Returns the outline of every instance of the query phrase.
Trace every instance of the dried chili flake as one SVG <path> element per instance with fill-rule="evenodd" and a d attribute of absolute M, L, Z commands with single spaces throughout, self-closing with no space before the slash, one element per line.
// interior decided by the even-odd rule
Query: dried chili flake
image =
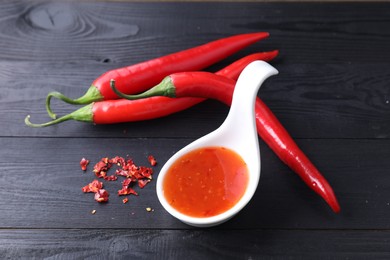
<path fill-rule="evenodd" d="M 139 166 L 139 171 L 141 175 L 145 178 L 149 178 L 149 179 L 153 178 L 151 176 L 153 173 L 153 169 L 148 167 L 141 166 L 140 168 Z"/>
<path fill-rule="evenodd" d="M 127 159 L 126 161 L 126 165 L 135 165 L 133 160 L 131 159 Z"/>
<path fill-rule="evenodd" d="M 116 181 L 118 177 L 115 175 L 109 175 L 111 176 L 106 176 L 105 175 L 104 180 L 111 181 Z"/>
<path fill-rule="evenodd" d="M 93 171 L 98 178 L 103 178 L 107 175 L 107 171 L 111 168 L 112 164 L 108 158 L 106 157 L 104 158 L 103 158 L 96 164 L 95 165 Z"/>
<path fill-rule="evenodd" d="M 144 177 L 140 171 L 138 170 L 133 172 L 132 171 L 132 176 L 136 179 L 138 180 L 144 178 Z"/>
<path fill-rule="evenodd" d="M 108 201 L 109 193 L 104 189 L 99 189 L 95 194 L 94 198 L 97 202 L 101 203 L 102 202 L 106 202 Z"/>
<path fill-rule="evenodd" d="M 127 203 L 129 199 L 127 197 L 122 200 L 123 204 L 126 204 Z"/>
<path fill-rule="evenodd" d="M 145 187 L 151 180 L 149 179 L 139 179 L 138 181 L 138 185 L 141 189 Z"/>
<path fill-rule="evenodd" d="M 101 171 L 95 175 L 99 178 L 106 178 L 107 174 L 107 172 L 105 171 Z"/>
<path fill-rule="evenodd" d="M 148 160 L 151 166 L 155 166 L 157 163 L 157 162 L 153 155 L 149 155 L 148 158 Z"/>
<path fill-rule="evenodd" d="M 99 162 L 95 164 L 93 171 L 97 176 L 99 175 L 101 171 L 106 171 L 108 170 L 107 165 L 107 164 L 102 161 L 99 161 Z"/>
<path fill-rule="evenodd" d="M 112 164 L 116 164 L 116 165 L 121 167 L 126 164 L 124 163 L 126 162 L 124 158 L 119 156 L 117 156 L 115 157 L 110 159 L 109 162 Z"/>
<path fill-rule="evenodd" d="M 118 194 L 119 196 L 132 194 L 134 195 L 138 195 L 138 193 L 133 189 L 129 187 L 124 187 L 120 190 L 118 190 Z"/>
<path fill-rule="evenodd" d="M 80 166 L 83 171 L 86 171 L 87 169 L 87 165 L 88 165 L 90 161 L 85 158 L 82 158 L 80 162 Z"/>
<path fill-rule="evenodd" d="M 103 188 L 103 183 L 98 181 L 99 180 L 95 180 L 93 181 L 87 185 L 82 188 L 82 191 L 85 193 L 93 192 L 94 193 L 98 192 L 99 190 Z"/>
<path fill-rule="evenodd" d="M 128 176 L 132 176 L 137 170 L 138 172 L 138 168 L 135 164 L 131 163 L 126 163 L 122 168 L 123 170 L 128 172 Z"/>
<path fill-rule="evenodd" d="M 117 169 L 115 172 L 116 175 L 126 177 L 126 179 L 129 175 L 129 172 L 125 170 L 121 169 Z"/>
<path fill-rule="evenodd" d="M 130 178 L 125 179 L 122 183 L 122 187 L 123 187 L 127 188 L 134 180 Z"/>

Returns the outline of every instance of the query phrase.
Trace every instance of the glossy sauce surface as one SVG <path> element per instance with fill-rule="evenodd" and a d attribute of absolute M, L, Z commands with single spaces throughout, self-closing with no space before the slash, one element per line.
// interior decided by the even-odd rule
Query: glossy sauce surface
<path fill-rule="evenodd" d="M 186 154 L 177 160 L 168 171 L 164 179 L 163 185 L 164 195 L 170 205 L 183 214 L 194 217 L 211 217 L 222 213 L 228 210 L 238 202 L 245 192 L 249 179 L 248 169 L 242 158 L 235 152 L 229 149 L 222 147 L 207 147 L 198 149 Z"/>

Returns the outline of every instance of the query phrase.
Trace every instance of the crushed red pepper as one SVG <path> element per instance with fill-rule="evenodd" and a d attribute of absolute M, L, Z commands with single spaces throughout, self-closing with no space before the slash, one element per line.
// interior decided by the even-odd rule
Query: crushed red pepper
<path fill-rule="evenodd" d="M 137 195 L 139 194 L 136 191 L 130 187 L 124 187 L 120 190 L 118 190 L 118 194 L 119 196 L 132 194 Z"/>
<path fill-rule="evenodd" d="M 99 162 L 94 165 L 93 170 L 94 173 L 97 178 L 102 178 L 107 181 L 116 181 L 119 175 L 126 178 L 122 182 L 122 188 L 118 192 L 118 196 L 128 195 L 132 194 L 137 196 L 138 194 L 131 186 L 138 184 L 139 188 L 143 188 L 152 180 L 153 169 L 145 166 L 137 166 L 132 159 L 127 159 L 117 156 L 113 158 L 103 157 Z M 103 188 L 103 183 L 95 180 L 82 188 L 82 192 L 91 192 L 95 193 L 95 200 L 99 202 L 108 202 L 109 193 Z M 148 155 L 148 160 L 151 166 L 155 166 L 157 163 L 153 155 Z M 107 175 L 107 173 L 114 164 L 118 167 L 113 175 Z M 80 163 L 81 167 L 85 166 L 85 171 L 89 161 L 83 158 Z M 128 202 L 128 198 L 122 200 L 124 204 Z"/>
<path fill-rule="evenodd" d="M 85 193 L 90 193 L 90 192 L 94 193 L 99 192 L 97 191 L 103 188 L 103 183 L 98 181 L 99 180 L 95 180 L 93 181 L 87 185 L 82 188 L 82 191 Z"/>
<path fill-rule="evenodd" d="M 107 157 L 104 157 L 106 158 L 102 158 L 97 164 L 95 164 L 93 171 L 98 178 L 102 178 L 106 177 L 107 173 L 107 172 L 111 167 L 112 165 Z"/>
<path fill-rule="evenodd" d="M 149 179 L 140 179 L 142 180 L 138 180 L 138 185 L 141 189 L 145 187 L 151 180 Z"/>
<path fill-rule="evenodd" d="M 149 162 L 151 166 L 155 166 L 157 163 L 157 162 L 153 155 L 149 155 L 148 158 Z"/>
<path fill-rule="evenodd" d="M 123 195 L 127 195 L 131 194 L 138 195 L 138 193 L 133 189 L 130 186 L 133 181 L 132 182 L 132 178 L 127 178 L 129 179 L 125 179 L 122 183 L 122 189 L 117 191 L 119 196 Z"/>
<path fill-rule="evenodd" d="M 105 175 L 104 180 L 111 181 L 116 181 L 118 177 L 115 175 L 109 175 L 111 176 L 106 176 Z"/>
<path fill-rule="evenodd" d="M 83 171 L 86 171 L 87 169 L 87 165 L 88 165 L 90 161 L 84 158 L 82 158 L 80 162 L 80 166 Z"/>
<path fill-rule="evenodd" d="M 109 160 L 111 164 L 116 164 L 118 166 L 123 167 L 121 166 L 125 165 L 126 162 L 124 158 L 119 156 L 117 156 Z"/>
<path fill-rule="evenodd" d="M 95 194 L 94 199 L 98 202 L 106 202 L 108 201 L 109 193 L 104 189 L 99 189 Z"/>

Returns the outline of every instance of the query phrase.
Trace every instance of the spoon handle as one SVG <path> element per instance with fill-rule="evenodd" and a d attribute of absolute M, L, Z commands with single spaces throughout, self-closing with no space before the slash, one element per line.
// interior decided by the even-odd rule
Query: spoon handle
<path fill-rule="evenodd" d="M 256 127 L 254 106 L 258 91 L 263 82 L 270 76 L 278 74 L 277 70 L 269 64 L 263 61 L 254 61 L 245 68 L 240 75 L 237 81 L 233 95 L 231 107 L 228 115 L 224 123 L 227 124 L 231 127 L 237 128 L 238 131 L 243 128 L 247 130 L 252 128 L 255 132 Z"/>

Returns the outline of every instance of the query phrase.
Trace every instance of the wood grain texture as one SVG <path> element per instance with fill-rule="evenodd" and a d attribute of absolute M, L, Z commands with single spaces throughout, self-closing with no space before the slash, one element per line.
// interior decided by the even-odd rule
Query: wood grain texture
<path fill-rule="evenodd" d="M 388 175 L 390 151 L 390 70 L 389 3 L 329 3 L 235 2 L 147 3 L 119 1 L 9 1 L 0 2 L 0 167 L 0 258 L 9 259 L 31 258 L 92 259 L 228 259 L 348 259 L 389 259 L 390 180 Z M 180 113 L 156 120 L 112 125 L 97 125 L 72 122 L 41 129 L 31 129 L 23 124 L 24 117 L 29 113 L 33 122 L 47 122 L 44 101 L 47 93 L 56 89 L 73 98 L 82 95 L 94 79 L 107 70 L 132 64 L 201 44 L 219 38 L 235 34 L 268 30 L 272 36 L 207 69 L 213 72 L 248 53 L 280 49 L 280 56 L 272 63 L 280 72 L 279 76 L 268 79 L 258 94 L 274 112 L 299 145 L 330 182 L 340 201 L 342 211 L 338 216 L 261 142 L 262 175 L 259 188 L 250 204 L 231 221 L 212 229 L 198 229 L 187 226 L 174 219 L 163 210 L 155 195 L 155 180 L 164 162 L 184 145 L 218 127 L 227 115 L 228 108 L 218 102 L 209 100 Z M 156 167 L 154 180 L 124 205 L 116 194 L 121 182 L 104 182 L 111 196 L 108 204 L 96 204 L 92 194 L 82 194 L 81 187 L 93 180 L 92 167 L 101 157 L 130 156 L 140 165 L 146 165 L 149 153 L 155 155 L 159 163 Z M 61 115 L 72 111 L 75 107 L 53 100 L 53 109 Z M 79 162 L 83 156 L 91 160 L 88 173 L 81 172 Z M 148 213 L 146 207 L 154 208 Z"/>
<path fill-rule="evenodd" d="M 0 138 L 3 173 L 0 206 L 2 217 L 0 228 L 109 228 L 131 228 L 184 229 L 189 228 L 171 217 L 160 205 L 155 194 L 155 180 L 162 165 L 176 151 L 193 140 L 189 139 L 136 139 L 112 138 L 108 139 L 84 138 Z M 389 229 L 390 207 L 390 187 L 387 170 L 390 166 L 389 140 L 299 140 L 299 144 L 332 184 L 342 206 L 342 212 L 336 216 L 322 200 L 303 184 L 299 178 L 277 159 L 275 155 L 261 142 L 262 173 L 259 188 L 249 205 L 234 219 L 221 226 L 222 228 L 237 229 L 247 228 L 308 229 Z M 154 180 L 143 189 L 137 189 L 139 196 L 129 196 L 129 204 L 122 204 L 121 198 L 116 195 L 121 186 L 120 181 L 112 182 L 103 181 L 111 195 L 109 204 L 99 204 L 93 200 L 93 194 L 83 194 L 80 189 L 96 178 L 92 172 L 93 165 L 104 157 L 129 156 L 139 165 L 148 165 L 146 157 L 152 153 L 160 163 L 155 169 Z M 91 164 L 86 174 L 81 171 L 79 162 L 83 156 L 91 160 Z M 146 207 L 154 208 L 154 212 L 146 212 Z M 98 210 L 95 215 L 90 214 L 93 209 Z"/>
<path fill-rule="evenodd" d="M 388 237 L 390 232 L 345 231 L 341 232 L 319 230 L 315 231 L 303 230 L 298 231 L 284 230 L 198 230 L 194 231 L 168 230 L 145 231 L 141 230 L 82 230 L 77 229 L 73 230 L 0 230 L 0 254 L 7 259 L 22 258 L 30 258 L 32 252 L 36 252 L 36 258 L 81 259 L 89 258 L 98 259 L 191 259 L 298 259 L 306 258 L 325 259 L 343 258 L 364 259 L 370 258 L 385 259 L 390 256 Z M 35 250 L 39 245 L 40 251 Z"/>
<path fill-rule="evenodd" d="M 344 3 L 334 4 L 314 3 L 310 4 L 310 11 L 304 8 L 307 3 L 266 3 L 262 4 L 250 3 L 170 3 L 147 5 L 140 3 L 74 2 L 45 2 L 39 3 L 20 1 L 7 1 L 1 12 L 2 46 L 7 46 L 8 52 L 2 52 L 2 60 L 15 60 L 44 62 L 48 61 L 98 64 L 106 62 L 110 66 L 129 64 L 193 46 L 216 38 L 246 31 L 269 31 L 273 37 L 259 45 L 247 49 L 247 53 L 259 47 L 266 48 L 279 48 L 293 64 L 298 61 L 314 63 L 347 62 L 385 62 L 389 57 L 387 51 L 378 56 L 376 50 L 386 49 L 388 45 L 388 19 L 386 3 Z M 23 36 L 23 41 L 13 41 Z"/>

